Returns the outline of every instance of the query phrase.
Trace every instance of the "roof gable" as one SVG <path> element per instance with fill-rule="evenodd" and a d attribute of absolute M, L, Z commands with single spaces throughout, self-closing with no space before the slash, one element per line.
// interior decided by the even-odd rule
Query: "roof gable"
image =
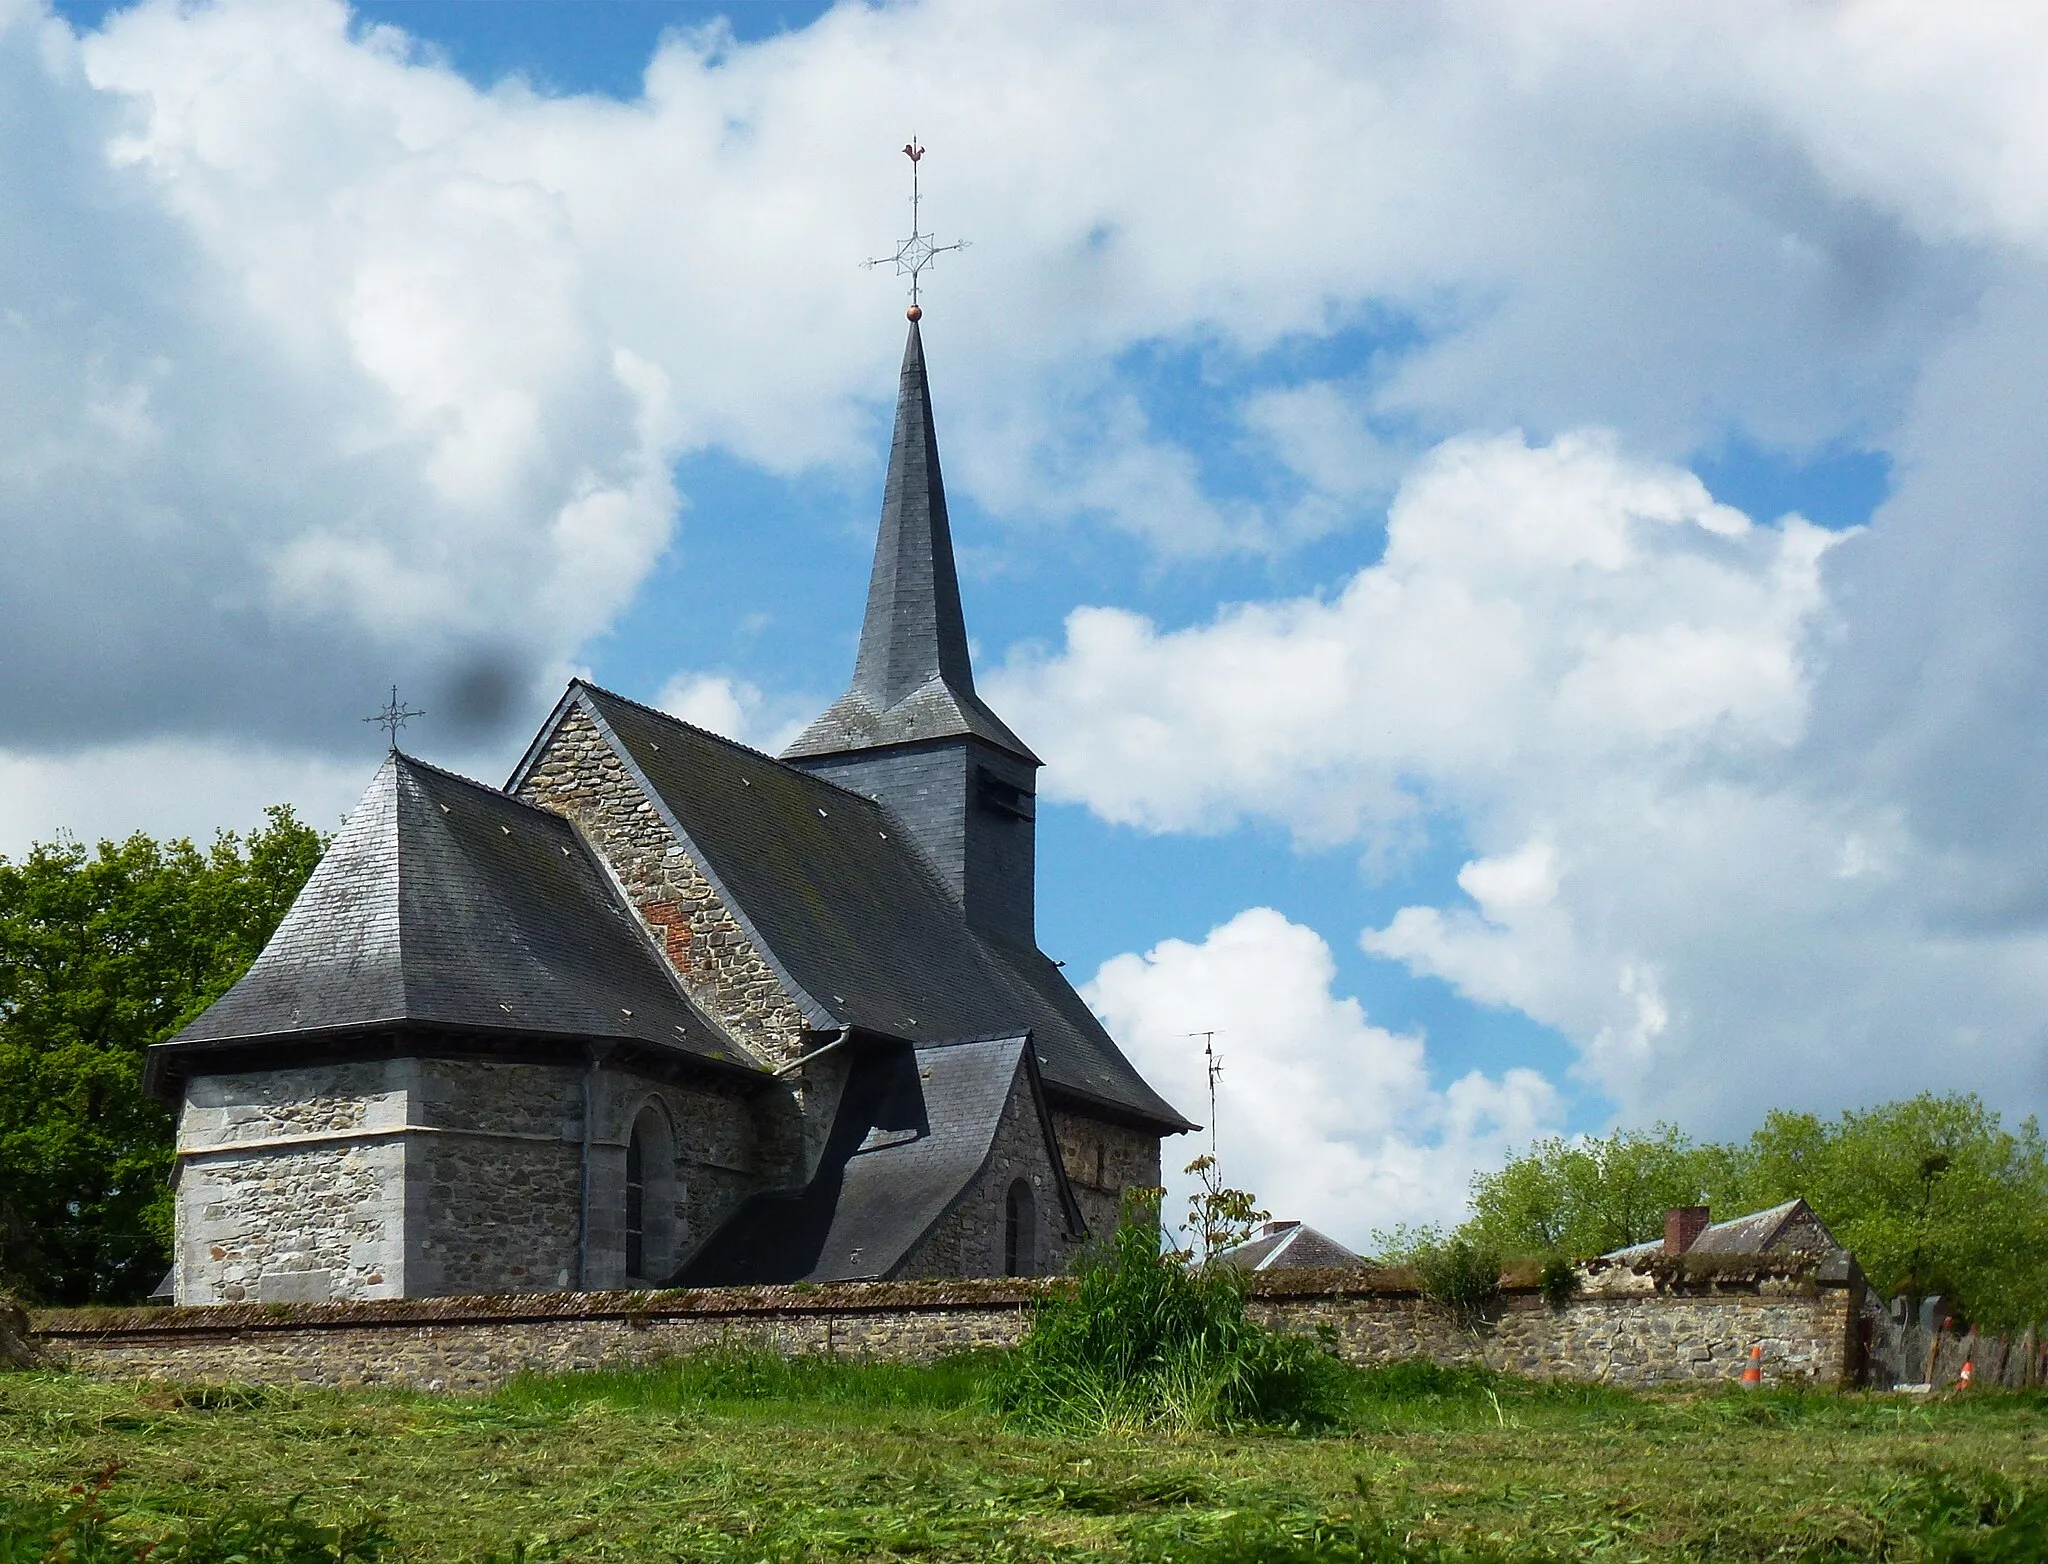
<path fill-rule="evenodd" d="M 546 733 L 575 705 L 587 711 L 665 816 L 672 830 L 818 1026 L 848 1026 L 912 1041 L 1031 1032 L 1048 1086 L 1175 1130 L 1188 1124 L 1142 1080 L 1055 966 L 1037 950 L 1008 945 L 975 931 L 909 836 L 884 806 L 797 768 L 580 681 L 507 786 L 517 788 L 545 750 Z"/>

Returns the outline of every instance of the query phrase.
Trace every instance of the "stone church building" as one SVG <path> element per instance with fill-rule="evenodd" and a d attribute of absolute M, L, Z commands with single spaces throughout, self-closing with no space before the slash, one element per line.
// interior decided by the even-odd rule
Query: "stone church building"
<path fill-rule="evenodd" d="M 1034 938 L 1035 755 L 974 693 L 918 324 L 907 342 L 876 553 L 852 686 L 778 760 L 581 681 L 571 684 L 501 790 L 392 752 L 250 973 L 182 1033 L 150 1050 L 148 1083 L 179 1114 L 174 1297 L 191 1304 L 1052 1272 L 1116 1219 L 1121 1189 L 1160 1183 L 1160 1138 L 1192 1127 L 1141 1078 Z"/>

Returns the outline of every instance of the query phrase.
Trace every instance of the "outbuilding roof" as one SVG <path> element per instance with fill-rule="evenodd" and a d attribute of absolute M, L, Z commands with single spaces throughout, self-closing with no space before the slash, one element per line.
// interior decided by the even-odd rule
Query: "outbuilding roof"
<path fill-rule="evenodd" d="M 1700 1231 L 1685 1253 L 1726 1255 L 1770 1253 L 1788 1247 L 1823 1250 L 1837 1249 L 1837 1241 L 1804 1199 L 1796 1197 L 1779 1205 L 1707 1226 Z M 1601 1258 L 1628 1260 L 1648 1258 L 1665 1253 L 1663 1240 L 1653 1240 L 1610 1252 Z M 1785 1242 L 1795 1231 L 1801 1241 L 1794 1246 Z"/>
<path fill-rule="evenodd" d="M 1258 1235 L 1244 1243 L 1218 1253 L 1215 1260 L 1248 1271 L 1284 1270 L 1357 1266 L 1364 1264 L 1362 1257 L 1313 1228 L 1297 1221 L 1268 1222 Z"/>
<path fill-rule="evenodd" d="M 153 1080 L 180 1073 L 191 1055 L 260 1040 L 406 1026 L 631 1043 L 736 1068 L 760 1068 L 687 998 L 582 838 L 559 816 L 393 750 L 248 974 L 179 1034 L 150 1051 Z"/>

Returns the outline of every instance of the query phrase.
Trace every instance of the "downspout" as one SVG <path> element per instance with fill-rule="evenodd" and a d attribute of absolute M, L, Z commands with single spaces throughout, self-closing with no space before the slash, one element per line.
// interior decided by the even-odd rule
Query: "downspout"
<path fill-rule="evenodd" d="M 850 1024 L 839 1028 L 838 1036 L 832 1041 L 774 1070 L 772 1074 L 778 1078 L 802 1068 L 813 1060 L 842 1046 L 850 1040 L 854 1029 Z"/>

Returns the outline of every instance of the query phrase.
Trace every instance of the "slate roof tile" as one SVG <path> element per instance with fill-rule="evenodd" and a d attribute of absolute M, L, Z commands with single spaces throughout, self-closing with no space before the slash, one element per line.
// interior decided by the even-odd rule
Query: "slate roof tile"
<path fill-rule="evenodd" d="M 757 937 L 820 1027 L 850 1026 L 910 1040 L 1031 1032 L 1047 1086 L 1173 1131 L 1190 1127 L 1138 1074 L 1062 974 L 1041 952 L 1000 941 L 970 927 L 959 905 L 886 807 L 816 776 L 607 691 L 579 682 L 564 702 L 581 700 L 655 792 L 698 860 Z"/>
<path fill-rule="evenodd" d="M 1004 1110 L 1022 1076 L 1028 1080 L 1027 1038 L 959 1041 L 919 1048 L 898 1044 L 869 1048 L 853 1063 L 818 1170 L 803 1192 L 757 1195 L 741 1206 L 682 1269 L 672 1286 L 714 1286 L 747 1283 L 887 1279 L 950 1211 L 988 1163 Z"/>
<path fill-rule="evenodd" d="M 565 819 L 393 751 L 255 964 L 227 994 L 155 1052 L 159 1071 L 174 1057 L 256 1039 L 348 1031 L 402 1024 L 637 1043 L 735 1065 L 754 1063 L 687 999 L 584 842 Z"/>

